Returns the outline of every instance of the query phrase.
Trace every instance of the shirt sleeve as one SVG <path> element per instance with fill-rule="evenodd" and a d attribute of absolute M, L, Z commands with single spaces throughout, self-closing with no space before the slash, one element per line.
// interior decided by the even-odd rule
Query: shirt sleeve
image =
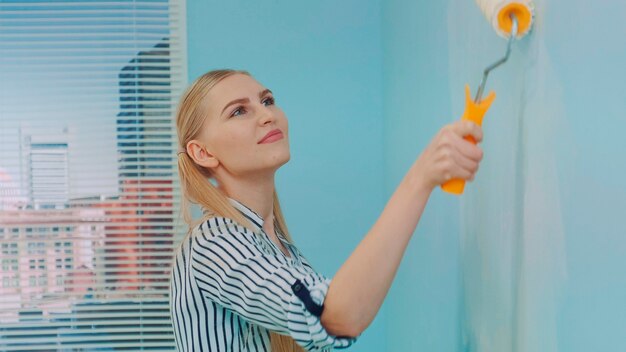
<path fill-rule="evenodd" d="M 282 256 L 273 255 L 262 249 L 260 240 L 255 234 L 227 218 L 215 217 L 202 224 L 194 235 L 191 254 L 191 263 L 193 275 L 205 298 L 212 300 L 235 312 L 247 320 L 281 334 L 289 335 L 300 345 L 308 351 L 314 351 L 346 348 L 353 344 L 359 337 L 335 336 L 328 333 L 320 321 L 324 300 L 331 280 L 309 268 L 296 265 Z"/>

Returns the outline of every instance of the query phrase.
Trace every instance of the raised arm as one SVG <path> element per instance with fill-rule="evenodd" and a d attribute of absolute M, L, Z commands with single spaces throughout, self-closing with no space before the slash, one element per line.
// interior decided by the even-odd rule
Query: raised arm
<path fill-rule="evenodd" d="M 331 281 L 324 304 L 325 308 L 321 317 L 321 323 L 329 333 L 342 336 L 357 336 L 371 323 L 379 309 L 388 291 L 409 241 L 418 223 L 432 190 L 437 186 L 453 178 L 472 180 L 482 156 L 480 148 L 466 141 L 462 137 L 470 134 L 479 142 L 482 138 L 482 129 L 469 121 L 460 121 L 443 128 L 419 157 L 402 180 L 386 205 L 381 215 Z"/>

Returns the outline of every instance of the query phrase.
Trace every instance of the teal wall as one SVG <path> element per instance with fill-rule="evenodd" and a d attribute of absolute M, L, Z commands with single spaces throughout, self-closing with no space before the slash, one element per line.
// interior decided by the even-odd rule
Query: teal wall
<path fill-rule="evenodd" d="M 450 103 L 450 88 L 448 82 L 448 56 L 446 16 L 447 4 L 442 1 L 409 1 L 391 0 L 383 2 L 382 14 L 383 42 L 383 72 L 385 131 L 385 167 L 386 171 L 385 198 L 389 197 L 408 169 L 442 126 L 453 120 L 453 113 Z M 456 198 L 443 194 L 438 188 L 433 193 L 407 250 L 395 281 L 387 299 L 388 324 L 387 329 L 388 351 L 458 351 L 460 346 L 459 333 L 459 203 Z M 462 92 L 462 86 L 451 89 Z"/>
<path fill-rule="evenodd" d="M 485 121 L 485 157 L 476 180 L 460 199 L 435 191 L 406 252 L 396 278 L 376 320 L 350 351 L 451 351 L 478 350 L 474 328 L 498 323 L 495 319 L 502 312 L 510 341 L 508 350 L 575 351 L 626 351 L 626 189 L 620 176 L 626 173 L 626 144 L 622 136 L 626 127 L 626 24 L 626 3 L 620 1 L 538 0 L 536 24 L 531 35 L 514 45 L 511 61 L 492 73 L 487 86 L 499 94 Z M 290 121 L 292 160 L 278 171 L 277 185 L 294 240 L 322 273 L 332 276 L 376 220 L 399 181 L 437 131 L 463 113 L 463 84 L 467 83 L 475 90 L 483 68 L 503 55 L 505 40 L 497 37 L 472 0 L 429 1 L 417 0 L 292 2 L 287 0 L 262 2 L 236 1 L 227 2 L 188 0 L 189 80 L 211 69 L 226 67 L 247 69 L 275 92 Z M 460 245 L 469 236 L 491 239 L 476 253 Z M 511 270 L 509 276 L 476 278 L 497 269 Z M 489 303 L 500 297 L 501 311 L 494 311 Z M 481 344 L 498 338 L 488 329 Z M 486 311 L 480 322 L 467 318 Z M 485 268 L 476 268 L 483 258 L 491 260 Z M 477 215 L 484 221 L 479 223 L 468 217 Z M 488 290 L 508 288 L 495 294 Z"/>
<path fill-rule="evenodd" d="M 410 246 L 388 301 L 388 344 L 390 351 L 622 351 L 626 348 L 626 189 L 621 177 L 626 171 L 626 143 L 622 135 L 626 125 L 626 24 L 626 3 L 620 1 L 536 0 L 536 22 L 532 35 L 514 44 L 511 60 L 491 74 L 487 89 L 497 91 L 497 98 L 485 119 L 484 159 L 476 180 L 459 200 L 436 192 Z M 452 0 L 448 2 L 391 0 L 382 3 L 383 67 L 387 196 L 420 150 L 442 124 L 456 119 L 463 111 L 463 85 L 468 82 L 474 92 L 484 68 L 504 54 L 505 40 L 497 36 L 472 0 Z"/>
<path fill-rule="evenodd" d="M 290 123 L 291 160 L 277 172 L 277 190 L 294 241 L 317 269 L 328 276 L 333 276 L 372 225 L 383 208 L 383 140 L 380 6 L 378 2 L 353 0 L 337 2 L 331 0 L 300 2 L 286 0 L 272 1 L 224 1 L 188 0 L 187 7 L 189 81 L 207 71 L 224 67 L 246 69 L 274 92 L 278 103 L 285 111 Z M 386 351 L 384 335 L 385 318 L 384 307 L 351 351 Z"/>

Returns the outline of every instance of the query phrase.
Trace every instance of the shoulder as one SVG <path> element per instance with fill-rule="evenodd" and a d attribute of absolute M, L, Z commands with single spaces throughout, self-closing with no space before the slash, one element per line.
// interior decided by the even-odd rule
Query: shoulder
<path fill-rule="evenodd" d="M 193 236 L 203 235 L 201 236 L 208 238 L 223 236 L 231 236 L 235 235 L 244 236 L 254 235 L 254 233 L 249 229 L 236 222 L 230 218 L 218 216 L 212 216 L 200 222 L 190 231 Z"/>
<path fill-rule="evenodd" d="M 229 218 L 219 216 L 215 216 L 209 218 L 195 226 L 191 231 L 192 247 L 198 246 L 206 248 L 212 247 L 247 248 L 258 246 L 258 238 L 253 231 L 245 227 Z"/>

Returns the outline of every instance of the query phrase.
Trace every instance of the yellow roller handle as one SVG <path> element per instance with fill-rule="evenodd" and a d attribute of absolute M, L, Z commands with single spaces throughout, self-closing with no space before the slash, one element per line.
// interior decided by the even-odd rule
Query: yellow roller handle
<path fill-rule="evenodd" d="M 495 94 L 493 91 L 489 93 L 487 97 L 478 103 L 474 102 L 471 97 L 469 85 L 465 85 L 465 93 L 466 103 L 465 110 L 460 120 L 469 120 L 482 127 L 482 122 L 484 115 L 491 105 L 495 98 Z M 465 184 L 465 180 L 461 179 L 453 179 L 441 185 L 442 189 L 447 192 L 452 194 L 459 195 L 463 193 Z M 476 145 L 475 139 L 471 136 L 468 135 L 463 138 Z"/>

